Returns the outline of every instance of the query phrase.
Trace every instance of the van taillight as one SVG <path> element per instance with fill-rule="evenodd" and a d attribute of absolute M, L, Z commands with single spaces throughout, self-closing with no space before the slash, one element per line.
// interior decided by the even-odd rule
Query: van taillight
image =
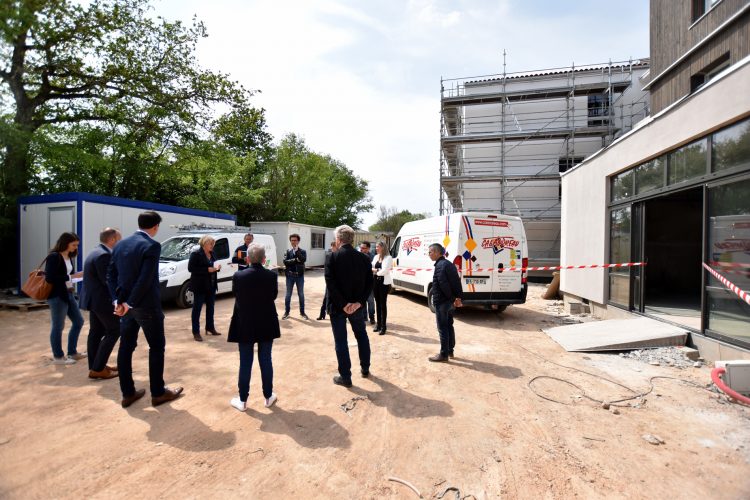
<path fill-rule="evenodd" d="M 522 274 L 522 284 L 528 283 L 527 282 L 527 273 L 526 269 L 528 266 L 528 258 L 522 258 L 522 265 L 523 269 Z"/>
<path fill-rule="evenodd" d="M 457 268 L 459 272 L 461 272 L 462 262 L 462 257 L 459 255 L 453 259 L 453 263 Z"/>

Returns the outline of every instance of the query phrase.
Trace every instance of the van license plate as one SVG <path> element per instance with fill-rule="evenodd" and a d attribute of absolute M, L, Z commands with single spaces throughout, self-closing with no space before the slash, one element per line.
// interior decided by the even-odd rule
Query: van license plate
<path fill-rule="evenodd" d="M 466 277 L 465 280 L 465 284 L 470 285 L 475 285 L 479 284 L 483 285 L 488 283 L 486 278 L 474 278 Z"/>

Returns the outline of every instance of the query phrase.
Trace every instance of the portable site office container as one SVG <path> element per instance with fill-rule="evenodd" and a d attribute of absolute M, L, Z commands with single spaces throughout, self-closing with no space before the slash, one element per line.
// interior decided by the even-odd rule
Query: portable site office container
<path fill-rule="evenodd" d="M 21 197 L 18 201 L 19 224 L 18 251 L 19 287 L 27 275 L 47 256 L 49 250 L 63 232 L 75 232 L 81 240 L 76 266 L 76 270 L 81 270 L 85 257 L 99 242 L 99 232 L 107 226 L 118 228 L 126 237 L 138 229 L 137 224 L 138 214 L 146 210 L 156 210 L 163 219 L 155 239 L 161 242 L 178 232 L 177 226 L 191 223 L 230 226 L 236 226 L 236 216 L 222 213 L 191 209 L 161 204 L 79 192 L 69 192 L 56 194 Z"/>
<path fill-rule="evenodd" d="M 254 222 L 250 224 L 251 231 L 269 235 L 273 237 L 276 247 L 276 259 L 280 266 L 283 266 L 284 255 L 286 250 L 290 248 L 289 235 L 297 233 L 301 236 L 300 247 L 306 251 L 307 255 L 306 267 L 314 267 L 325 266 L 325 254 L 334 238 L 334 229 L 325 227 L 291 222 Z"/>

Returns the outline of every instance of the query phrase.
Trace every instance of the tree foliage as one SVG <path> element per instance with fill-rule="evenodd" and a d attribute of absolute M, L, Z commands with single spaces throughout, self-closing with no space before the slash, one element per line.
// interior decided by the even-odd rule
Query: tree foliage
<path fill-rule="evenodd" d="M 398 211 L 396 207 L 388 207 L 381 205 L 378 212 L 378 218 L 377 222 L 369 227 L 370 231 L 397 233 L 405 223 L 430 217 L 430 213 L 412 213 L 408 210 L 404 210 Z"/>
<path fill-rule="evenodd" d="M 289 134 L 280 142 L 268 164 L 267 177 L 267 191 L 260 205 L 256 220 L 286 220 L 332 227 L 342 224 L 347 224 L 357 228 L 360 224 L 359 213 L 371 210 L 372 206 L 367 195 L 367 182 L 356 176 L 342 163 L 328 156 L 312 152 L 301 138 L 293 134 Z"/>

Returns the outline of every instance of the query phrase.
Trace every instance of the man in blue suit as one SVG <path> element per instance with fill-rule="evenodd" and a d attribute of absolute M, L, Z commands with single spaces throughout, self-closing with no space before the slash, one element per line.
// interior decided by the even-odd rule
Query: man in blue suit
<path fill-rule="evenodd" d="M 111 251 L 122 238 L 120 231 L 112 228 L 105 228 L 100 234 L 100 245 L 90 252 L 85 261 L 83 268 L 83 284 L 80 296 L 80 308 L 89 311 L 89 322 L 90 326 L 87 344 L 89 371 L 89 379 L 107 379 L 117 377 L 118 373 L 116 368 L 110 367 L 106 364 L 120 335 L 119 317 L 113 314 L 113 299 L 110 294 L 107 282 L 107 272 L 111 259 Z"/>
<path fill-rule="evenodd" d="M 163 378 L 165 345 L 164 324 L 164 315 L 161 307 L 160 288 L 158 272 L 161 245 L 153 239 L 158 232 L 161 216 L 153 211 L 147 211 L 140 214 L 138 218 L 139 230 L 129 237 L 124 239 L 114 248 L 108 274 L 108 283 L 111 294 L 114 298 L 115 314 L 121 317 L 120 326 L 121 339 L 118 355 L 119 380 L 123 396 L 122 403 L 124 409 L 145 395 L 145 389 L 136 390 L 132 376 L 132 356 L 137 344 L 138 330 L 142 328 L 149 346 L 149 373 L 152 404 L 156 406 L 178 398 L 182 392 L 183 388 L 170 389 L 165 387 Z"/>

